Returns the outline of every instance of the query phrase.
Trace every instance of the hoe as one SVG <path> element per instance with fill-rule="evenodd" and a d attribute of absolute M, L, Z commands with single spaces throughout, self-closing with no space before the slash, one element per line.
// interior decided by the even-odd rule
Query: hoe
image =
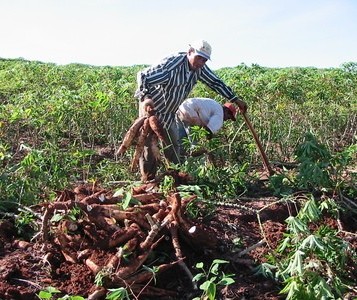
<path fill-rule="evenodd" d="M 274 170 L 271 167 L 269 163 L 268 159 L 260 141 L 246 113 L 242 113 L 244 119 L 246 124 L 251 132 L 254 138 L 256 144 L 258 148 L 262 158 L 265 169 L 268 171 L 270 176 L 274 174 Z"/>

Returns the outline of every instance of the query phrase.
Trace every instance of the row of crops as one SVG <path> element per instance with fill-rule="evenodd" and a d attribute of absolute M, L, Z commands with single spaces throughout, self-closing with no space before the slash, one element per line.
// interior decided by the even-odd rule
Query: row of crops
<path fill-rule="evenodd" d="M 63 188 L 76 181 L 99 181 L 103 183 L 118 180 L 137 180 L 138 176 L 127 171 L 131 153 L 119 160 L 112 157 L 98 160 L 98 149 L 105 147 L 114 152 L 120 144 L 121 138 L 137 115 L 137 103 L 133 96 L 136 85 L 136 73 L 145 66 L 119 67 L 96 67 L 88 65 L 72 64 L 64 66 L 33 61 L 0 59 L 0 187 L 3 192 L 0 196 L 2 200 L 30 203 L 50 194 L 55 190 Z M 345 63 L 339 68 L 324 69 L 310 68 L 267 68 L 256 65 L 248 66 L 243 64 L 236 67 L 217 70 L 218 75 L 249 104 L 248 113 L 271 161 L 289 163 L 295 161 L 295 149 L 303 140 L 306 132 L 310 132 L 332 152 L 338 152 L 356 143 L 357 113 L 357 63 Z M 220 154 L 228 167 L 238 164 L 251 166 L 260 162 L 253 139 L 242 118 L 236 122 L 227 124 L 218 136 Z M 203 85 L 197 84 L 191 96 L 212 97 L 221 102 L 225 100 Z"/>

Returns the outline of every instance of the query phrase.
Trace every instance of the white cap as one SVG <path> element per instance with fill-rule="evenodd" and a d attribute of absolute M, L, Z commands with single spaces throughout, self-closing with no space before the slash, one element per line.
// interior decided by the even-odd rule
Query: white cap
<path fill-rule="evenodd" d="M 196 54 L 205 58 L 208 60 L 210 60 L 210 56 L 212 51 L 212 49 L 210 45 L 207 41 L 203 40 L 198 40 L 193 42 L 190 45 L 188 45 L 194 49 Z"/>

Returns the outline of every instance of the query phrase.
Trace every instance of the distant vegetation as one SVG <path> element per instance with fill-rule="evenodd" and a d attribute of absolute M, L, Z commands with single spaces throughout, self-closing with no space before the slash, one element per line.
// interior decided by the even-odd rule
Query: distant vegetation
<path fill-rule="evenodd" d="M 136 86 L 136 73 L 145 66 L 121 67 L 96 67 L 88 65 L 72 64 L 63 66 L 32 61 L 0 59 L 0 168 L 2 200 L 29 203 L 50 195 L 55 190 L 61 189 L 77 181 L 99 181 L 103 183 L 118 180 L 134 180 L 140 177 L 127 171 L 132 152 L 121 160 L 98 158 L 98 149 L 105 147 L 113 150 L 117 149 L 123 135 L 137 115 L 137 101 L 133 96 Z M 221 69 L 216 72 L 250 105 L 248 113 L 271 161 L 295 162 L 294 152 L 298 144 L 302 142 L 306 132 L 310 132 L 332 152 L 340 151 L 356 142 L 357 114 L 357 63 L 346 63 L 339 68 L 331 69 L 303 68 L 267 68 L 256 65 Z M 218 136 L 219 154 L 224 157 L 225 167 L 262 164 L 254 142 L 242 119 L 238 118 L 237 123 L 228 123 Z M 203 85 L 198 83 L 191 96 L 212 97 L 221 102 L 225 100 Z"/>

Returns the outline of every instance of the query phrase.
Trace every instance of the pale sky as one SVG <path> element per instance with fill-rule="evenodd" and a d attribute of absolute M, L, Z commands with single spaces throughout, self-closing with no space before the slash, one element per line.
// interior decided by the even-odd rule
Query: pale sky
<path fill-rule="evenodd" d="M 212 46 L 212 60 L 207 63 L 213 69 L 236 66 L 243 63 L 247 65 L 256 64 L 266 67 L 289 67 L 296 66 L 307 67 L 312 66 L 320 68 L 337 67 L 346 62 L 357 62 L 357 0 L 181 0 L 177 1 L 163 0 L 0 0 L 0 58 L 21 58 L 59 64 L 78 63 L 99 66 L 128 66 L 154 63 L 169 54 L 181 51 L 187 51 L 189 42 L 199 39 L 206 39 Z"/>

